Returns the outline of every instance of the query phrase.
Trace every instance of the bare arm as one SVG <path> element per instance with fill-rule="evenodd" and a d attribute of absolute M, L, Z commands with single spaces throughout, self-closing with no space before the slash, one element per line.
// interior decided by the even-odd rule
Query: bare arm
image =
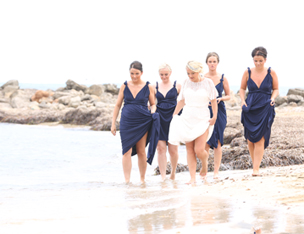
<path fill-rule="evenodd" d="M 125 87 L 124 83 L 120 88 L 120 89 L 115 106 L 113 112 L 112 122 L 111 131 L 114 136 L 116 135 L 116 124 L 115 124 L 120 110 L 121 108 L 124 96 L 124 91 Z"/>
<path fill-rule="evenodd" d="M 217 99 L 213 99 L 212 101 L 211 99 L 211 104 L 213 115 L 213 116 L 209 121 L 210 125 L 214 125 L 216 121 L 217 117 L 218 108 Z"/>
<path fill-rule="evenodd" d="M 248 77 L 249 79 L 248 71 L 246 70 L 243 75 L 241 82 L 241 85 L 239 93 L 241 100 L 242 104 L 241 102 L 241 106 L 245 105 L 247 108 L 247 105 L 245 101 L 245 92 L 246 92 Z"/>
<path fill-rule="evenodd" d="M 273 79 L 273 91 L 271 97 L 271 101 L 270 105 L 273 106 L 275 103 L 275 99 L 279 94 L 279 84 L 277 75 L 274 70 L 271 70 L 271 74 Z"/>
<path fill-rule="evenodd" d="M 220 98 L 218 98 L 218 102 L 222 101 L 226 101 L 230 100 L 231 96 L 230 95 L 230 89 L 228 81 L 226 77 L 224 77 L 223 84 L 225 94 L 226 95 Z"/>
<path fill-rule="evenodd" d="M 174 111 L 173 116 L 178 114 L 185 105 L 185 103 L 184 99 L 179 101 L 178 101 Z"/>
<path fill-rule="evenodd" d="M 181 84 L 177 83 L 176 85 L 177 93 L 179 94 L 181 90 Z"/>
<path fill-rule="evenodd" d="M 155 98 L 155 88 L 151 85 L 149 85 L 150 94 L 149 95 L 149 100 L 151 112 L 151 114 L 155 113 L 156 109 Z"/>

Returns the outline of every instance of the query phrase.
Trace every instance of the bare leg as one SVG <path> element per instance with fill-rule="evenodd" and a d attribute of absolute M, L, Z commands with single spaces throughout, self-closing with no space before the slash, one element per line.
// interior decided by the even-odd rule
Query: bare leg
<path fill-rule="evenodd" d="M 173 145 L 169 143 L 168 144 L 168 148 L 170 156 L 171 166 L 171 173 L 170 178 L 171 180 L 175 180 L 176 169 L 177 167 L 179 155 L 178 154 L 178 147 L 177 145 Z"/>
<path fill-rule="evenodd" d="M 214 178 L 217 179 L 219 178 L 219 169 L 221 164 L 222 156 L 222 149 L 220 141 L 218 141 L 218 147 L 216 148 L 214 148 Z"/>
<path fill-rule="evenodd" d="M 205 179 L 207 174 L 208 168 L 208 161 L 209 153 L 205 150 L 207 138 L 209 130 L 207 129 L 205 133 L 199 137 L 194 140 L 194 149 L 197 156 L 201 161 L 202 163 L 202 167 L 200 172 L 200 176 L 204 179 Z"/>
<path fill-rule="evenodd" d="M 254 163 L 254 143 L 250 142 L 252 141 L 247 140 L 248 145 L 248 149 L 252 160 L 252 163 Z"/>
<path fill-rule="evenodd" d="M 167 148 L 166 143 L 167 142 L 159 140 L 157 147 L 158 157 L 158 162 L 160 173 L 163 181 L 164 180 L 166 179 L 166 171 L 167 161 L 166 152 Z"/>
<path fill-rule="evenodd" d="M 136 143 L 136 147 L 138 158 L 138 165 L 140 173 L 140 177 L 141 183 L 144 183 L 145 181 L 145 177 L 147 165 L 147 158 L 145 150 L 147 136 L 147 132 L 141 139 L 141 140 Z"/>
<path fill-rule="evenodd" d="M 129 183 L 130 182 L 130 178 L 132 166 L 132 162 L 131 158 L 132 148 L 130 150 L 123 155 L 122 159 L 123 169 L 125 180 L 126 183 Z"/>
<path fill-rule="evenodd" d="M 197 165 L 195 153 L 194 148 L 194 141 L 191 142 L 187 143 L 186 142 L 187 157 L 187 161 L 189 169 L 190 175 L 190 179 L 189 184 L 193 184 L 196 183 L 196 165 Z"/>
<path fill-rule="evenodd" d="M 261 162 L 263 158 L 264 150 L 264 144 L 265 140 L 264 137 L 258 142 L 254 143 L 254 153 L 253 170 L 253 175 L 259 175 L 259 170 Z"/>

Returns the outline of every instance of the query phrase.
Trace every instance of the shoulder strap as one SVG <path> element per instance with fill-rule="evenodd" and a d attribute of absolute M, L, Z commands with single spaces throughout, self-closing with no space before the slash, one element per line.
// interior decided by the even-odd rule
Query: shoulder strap
<path fill-rule="evenodd" d="M 148 81 L 147 80 L 146 85 L 149 85 L 151 83 Z"/>
<path fill-rule="evenodd" d="M 222 83 L 224 79 L 224 74 L 222 74 L 222 76 L 220 80 Z"/>
<path fill-rule="evenodd" d="M 176 85 L 176 81 L 174 81 L 174 84 L 173 86 L 175 89 Z"/>
<path fill-rule="evenodd" d="M 127 81 L 125 81 L 124 84 L 125 85 L 127 86 Z"/>
<path fill-rule="evenodd" d="M 248 67 L 249 79 L 251 76 L 251 71 L 249 67 Z"/>
<path fill-rule="evenodd" d="M 158 90 L 158 82 L 156 82 L 156 90 Z"/>
<path fill-rule="evenodd" d="M 268 68 L 268 73 L 271 73 L 271 67 Z"/>

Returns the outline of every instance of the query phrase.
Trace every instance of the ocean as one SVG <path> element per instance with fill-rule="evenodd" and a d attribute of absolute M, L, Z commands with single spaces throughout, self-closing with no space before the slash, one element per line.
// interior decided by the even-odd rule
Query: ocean
<path fill-rule="evenodd" d="M 281 222 L 284 218 L 284 211 L 278 207 L 266 206 L 261 207 L 256 202 L 244 201 L 237 201 L 230 197 L 224 198 L 211 197 L 202 193 L 207 187 L 200 181 L 195 188 L 185 184 L 189 179 L 189 172 L 178 173 L 175 181 L 168 180 L 161 182 L 160 176 L 154 175 L 154 169 L 157 165 L 157 158 L 154 159 L 152 167 L 148 165 L 145 184 L 140 184 L 136 156 L 132 157 L 133 165 L 130 184 L 125 184 L 121 164 L 121 148 L 119 134 L 115 137 L 106 131 L 101 132 L 91 131 L 86 127 L 78 127 L 67 125 L 23 125 L 0 123 L 0 234 L 7 234 L 63 234 L 138 233 L 150 234 L 167 233 L 191 233 L 187 231 L 194 227 L 207 233 L 251 233 L 253 225 L 262 225 L 265 233 L 280 233 L 285 228 L 286 222 Z M 186 164 L 186 151 L 184 146 L 180 146 L 179 151 L 180 157 L 178 162 Z M 238 173 L 248 174 L 252 171 L 225 171 L 220 174 L 225 177 Z M 208 180 L 212 183 L 212 173 L 208 173 Z"/>

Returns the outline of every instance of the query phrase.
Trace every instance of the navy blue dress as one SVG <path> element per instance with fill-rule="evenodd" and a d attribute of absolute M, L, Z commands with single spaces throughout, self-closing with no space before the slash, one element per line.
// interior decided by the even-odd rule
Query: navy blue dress
<path fill-rule="evenodd" d="M 169 128 L 173 113 L 177 104 L 177 97 L 178 95 L 176 87 L 176 81 L 175 81 L 173 86 L 167 93 L 165 97 L 164 97 L 162 93 L 159 92 L 158 87 L 158 82 L 156 82 L 156 86 L 157 110 L 155 110 L 159 113 L 160 121 L 160 133 L 159 140 L 168 141 Z"/>
<path fill-rule="evenodd" d="M 148 131 L 146 146 L 149 142 L 147 161 L 151 166 L 158 142 L 160 124 L 159 119 L 159 114 L 157 113 L 151 114 L 148 108 L 148 103 L 150 91 L 148 86 L 149 82 L 146 82 L 145 86 L 139 91 L 135 98 L 130 91 L 126 80 L 125 84 L 124 95 L 124 105 L 122 109 L 121 115 L 120 126 L 120 131 L 123 154 L 124 154 L 132 148 L 132 156 L 137 155 L 136 148 L 136 144 Z"/>
<path fill-rule="evenodd" d="M 224 140 L 224 131 L 226 127 L 227 122 L 227 118 L 225 105 L 226 104 L 222 101 L 218 103 L 218 112 L 216 122 L 214 126 L 213 134 L 212 135 L 207 143 L 212 149 L 218 147 L 218 141 L 220 141 L 222 147 Z M 222 93 L 224 89 L 223 82 L 224 78 L 224 74 L 223 74 L 221 80 L 220 78 L 220 83 L 219 83 L 215 86 L 219 94 L 217 98 L 218 98 L 222 97 Z M 213 114 L 211 106 L 209 106 L 210 114 L 210 118 L 214 117 L 213 116 Z"/>
<path fill-rule="evenodd" d="M 271 132 L 271 127 L 275 117 L 275 113 L 274 106 L 270 105 L 271 100 L 271 96 L 273 87 L 272 86 L 273 80 L 271 75 L 271 71 L 270 66 L 268 70 L 266 76 L 258 88 L 256 84 L 251 78 L 251 71 L 249 67 L 248 69 L 249 77 L 247 83 L 247 85 L 249 92 L 246 100 L 247 108 L 244 104 L 242 107 L 242 112 L 241 121 L 244 127 L 244 134 L 245 138 L 254 143 L 259 142 L 263 136 L 265 140 L 264 149 L 269 145 L 269 141 Z"/>

